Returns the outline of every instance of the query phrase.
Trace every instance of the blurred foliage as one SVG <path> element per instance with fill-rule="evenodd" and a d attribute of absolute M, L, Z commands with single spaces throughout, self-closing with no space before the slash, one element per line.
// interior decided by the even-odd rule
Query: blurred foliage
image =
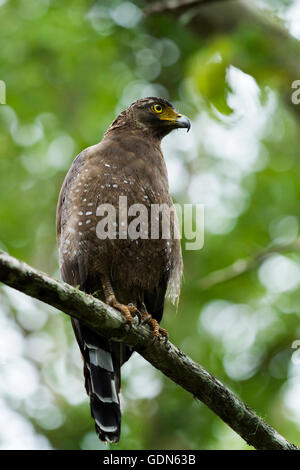
<path fill-rule="evenodd" d="M 0 5 L 1 24 L 0 77 L 6 84 L 6 105 L 0 105 L 0 248 L 50 274 L 59 277 L 55 231 L 55 211 L 60 185 L 75 155 L 82 149 L 99 141 L 116 114 L 138 97 L 153 95 L 165 96 L 192 119 L 192 131 L 187 135 L 179 131 L 167 137 L 163 145 L 168 167 L 172 193 L 176 202 L 205 204 L 205 244 L 201 251 L 184 251 L 184 280 L 178 313 L 167 304 L 163 322 L 173 342 L 227 385 L 291 442 L 300 445 L 300 367 L 291 344 L 300 337 L 300 255 L 292 245 L 299 235 L 300 164 L 299 155 L 299 108 L 291 103 L 291 80 L 296 79 L 291 57 L 300 49 L 293 19 L 300 15 L 299 2 L 264 2 L 267 12 L 256 7 L 259 15 L 268 15 L 277 26 L 293 33 L 292 46 L 277 48 L 266 30 L 250 23 L 221 34 L 217 31 L 204 38 L 189 29 L 188 21 L 169 16 L 144 17 L 142 2 L 67 0 L 63 5 L 57 0 L 1 0 Z M 5 287 L 1 287 L 0 392 L 0 448 L 105 449 L 96 437 L 84 389 L 81 358 L 67 317 L 54 310 Z M 115 449 L 247 449 L 248 445 L 208 409 L 135 355 L 124 367 L 122 387 L 123 424 L 121 441 Z M 201 281 L 211 273 L 237 262 L 244 263 L 273 244 L 285 246 L 284 252 L 267 257 L 257 269 L 205 289 L 201 289 Z"/>

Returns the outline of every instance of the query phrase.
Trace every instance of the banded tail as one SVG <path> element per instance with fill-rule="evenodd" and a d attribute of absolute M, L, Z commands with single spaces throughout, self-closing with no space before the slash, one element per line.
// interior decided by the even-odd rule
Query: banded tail
<path fill-rule="evenodd" d="M 124 361 L 122 356 L 126 353 L 124 346 L 115 342 L 109 342 L 104 338 L 94 333 L 76 319 L 72 319 L 72 324 L 83 358 L 84 364 L 85 387 L 90 399 L 91 415 L 95 421 L 95 425 L 98 436 L 103 441 L 116 443 L 120 440 L 121 424 L 121 416 L 119 396 L 120 388 L 120 367 Z M 131 353 L 128 355 L 128 347 L 126 361 Z"/>

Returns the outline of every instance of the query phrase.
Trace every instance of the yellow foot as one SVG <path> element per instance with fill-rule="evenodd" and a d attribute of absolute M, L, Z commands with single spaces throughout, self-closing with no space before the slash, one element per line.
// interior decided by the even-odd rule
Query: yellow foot
<path fill-rule="evenodd" d="M 164 328 L 160 327 L 159 323 L 148 313 L 147 312 L 143 312 L 142 315 L 142 323 L 148 323 L 152 329 L 153 333 L 153 335 L 157 338 L 161 337 L 159 336 L 161 335 L 167 338 L 168 338 L 168 332 Z"/>
<path fill-rule="evenodd" d="M 132 318 L 137 314 L 137 309 L 135 306 L 131 305 L 125 305 L 118 302 L 114 295 L 110 295 L 106 300 L 106 303 L 111 306 L 120 311 L 123 316 L 125 317 L 126 321 L 130 326 L 132 322 Z"/>

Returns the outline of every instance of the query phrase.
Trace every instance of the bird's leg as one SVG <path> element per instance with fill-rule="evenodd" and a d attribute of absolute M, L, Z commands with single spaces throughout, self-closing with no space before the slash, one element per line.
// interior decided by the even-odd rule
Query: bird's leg
<path fill-rule="evenodd" d="M 106 303 L 111 306 L 120 311 L 121 313 L 125 318 L 128 324 L 131 324 L 132 320 L 132 319 L 137 313 L 137 309 L 133 304 L 127 305 L 122 304 L 117 300 L 110 282 L 108 278 L 106 276 L 102 281 L 102 286 L 105 298 Z"/>
<path fill-rule="evenodd" d="M 141 312 L 142 324 L 146 324 L 145 323 L 149 324 L 152 329 L 154 336 L 158 338 L 161 335 L 167 338 L 168 338 L 168 334 L 167 330 L 166 330 L 159 325 L 158 321 L 151 316 L 148 312 L 144 303 L 142 306 Z"/>

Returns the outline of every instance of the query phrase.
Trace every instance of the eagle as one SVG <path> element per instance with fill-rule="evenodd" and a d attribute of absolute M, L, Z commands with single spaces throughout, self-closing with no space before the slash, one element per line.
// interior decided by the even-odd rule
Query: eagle
<path fill-rule="evenodd" d="M 121 312 L 129 325 L 136 314 L 142 322 L 149 324 L 155 338 L 167 337 L 167 332 L 159 324 L 162 318 L 165 297 L 169 296 L 174 303 L 178 301 L 183 266 L 177 219 L 169 189 L 167 170 L 161 147 L 161 140 L 174 129 L 183 128 L 190 129 L 190 121 L 186 116 L 179 114 L 171 103 L 162 98 L 148 97 L 134 102 L 113 121 L 100 142 L 83 150 L 74 160 L 64 180 L 60 193 L 57 208 L 57 237 L 61 275 L 63 280 L 87 293 L 92 294 Z M 107 339 L 95 333 L 78 320 L 73 318 L 72 325 L 83 358 L 85 387 L 90 400 L 91 414 L 95 422 L 96 431 L 100 439 L 107 442 L 116 443 L 120 440 L 121 418 L 119 395 L 121 383 L 120 367 L 131 357 L 132 349 L 122 343 Z M 126 217 L 120 223 L 120 200 L 126 200 L 128 211 Z M 135 209 L 143 207 L 147 210 L 146 218 L 133 217 L 140 213 Z M 163 236 L 163 220 L 170 224 L 169 236 Z M 158 229 L 151 233 L 151 222 L 157 221 Z M 155 212 L 153 217 L 152 207 L 169 209 Z M 115 211 L 108 217 L 111 207 Z M 135 229 L 130 231 L 130 223 Z"/>

